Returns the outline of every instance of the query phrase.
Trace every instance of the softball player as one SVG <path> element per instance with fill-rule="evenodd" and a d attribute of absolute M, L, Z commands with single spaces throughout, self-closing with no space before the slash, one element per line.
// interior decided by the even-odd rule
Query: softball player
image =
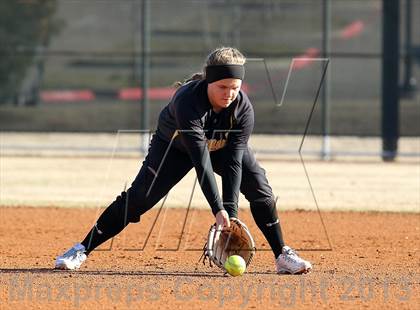
<path fill-rule="evenodd" d="M 119 233 L 130 223 L 140 222 L 140 216 L 153 207 L 176 184 L 194 167 L 201 187 L 215 217 L 217 227 L 229 226 L 229 217 L 237 217 L 239 190 L 249 202 L 252 214 L 257 225 L 264 235 L 272 249 L 275 257 L 275 265 L 278 273 L 306 273 L 312 268 L 311 264 L 301 258 L 289 247 L 284 245 L 279 219 L 277 213 L 274 196 L 265 174 L 248 145 L 248 140 L 254 126 L 254 113 L 250 100 L 240 87 L 245 73 L 245 57 L 235 48 L 223 47 L 215 50 L 207 58 L 203 73 L 195 75 L 180 86 L 169 103 L 160 113 L 157 131 L 152 138 L 148 153 L 138 174 L 129 189 L 121 193 L 101 215 L 94 226 L 81 243 L 77 243 L 61 256 L 57 257 L 55 267 L 59 269 L 73 270 L 80 267 L 92 250 Z M 222 177 L 222 197 L 220 197 L 215 178 L 214 171 Z"/>

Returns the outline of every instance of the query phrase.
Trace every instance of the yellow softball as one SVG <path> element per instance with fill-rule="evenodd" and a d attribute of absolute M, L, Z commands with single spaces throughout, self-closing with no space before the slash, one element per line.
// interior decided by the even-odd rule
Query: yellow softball
<path fill-rule="evenodd" d="M 237 255 L 232 255 L 226 260 L 224 266 L 227 272 L 232 276 L 238 276 L 242 275 L 245 271 L 246 269 L 246 265 L 245 261 L 241 256 Z"/>

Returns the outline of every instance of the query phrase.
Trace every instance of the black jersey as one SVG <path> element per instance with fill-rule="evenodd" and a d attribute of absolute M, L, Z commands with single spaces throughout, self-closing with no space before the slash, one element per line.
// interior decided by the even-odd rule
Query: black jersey
<path fill-rule="evenodd" d="M 187 83 L 179 88 L 169 103 L 160 114 L 158 123 L 157 134 L 160 138 L 168 142 L 172 142 L 171 146 L 176 148 L 188 154 L 193 162 L 203 192 L 215 215 L 223 207 L 218 191 L 209 157 L 209 151 L 216 151 L 223 148 L 228 150 L 229 155 L 226 159 L 226 176 L 222 175 L 223 189 L 223 204 L 237 204 L 241 174 L 241 164 L 243 151 L 247 146 L 248 140 L 254 125 L 254 112 L 250 101 L 244 92 L 240 91 L 237 97 L 229 106 L 218 113 L 214 112 L 208 98 L 207 91 L 207 82 L 203 80 L 195 80 Z"/>
<path fill-rule="evenodd" d="M 227 143 L 232 148 L 242 148 L 246 147 L 249 136 L 253 130 L 254 120 L 254 114 L 252 106 L 248 97 L 241 91 L 229 107 L 218 113 L 214 112 L 207 96 L 207 82 L 203 80 L 189 82 L 178 89 L 171 101 L 160 113 L 157 132 L 158 136 L 168 142 L 175 138 L 172 145 L 185 153 L 189 147 L 202 147 L 207 144 L 210 152 L 224 147 Z M 182 139 L 178 139 L 176 131 L 182 129 L 181 134 L 191 130 L 191 134 L 190 144 L 186 145 L 182 143 Z"/>

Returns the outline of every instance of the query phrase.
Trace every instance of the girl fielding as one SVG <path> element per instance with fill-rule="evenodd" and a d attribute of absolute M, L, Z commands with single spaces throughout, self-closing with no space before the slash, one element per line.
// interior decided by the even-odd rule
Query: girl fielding
<path fill-rule="evenodd" d="M 123 192 L 105 210 L 85 238 L 56 259 L 55 268 L 70 270 L 79 268 L 93 250 L 101 244 L 120 233 L 129 223 L 139 222 L 141 215 L 148 211 L 162 198 L 194 167 L 201 187 L 214 216 L 219 229 L 229 225 L 229 217 L 237 217 L 239 191 L 243 194 L 249 202 L 253 218 L 267 240 L 275 256 L 276 272 L 297 274 L 309 272 L 312 267 L 309 262 L 301 258 L 289 247 L 284 245 L 280 224 L 277 213 L 274 196 L 263 169 L 256 160 L 247 142 L 254 127 L 254 112 L 251 102 L 241 88 L 245 73 L 245 58 L 236 48 L 222 47 L 213 51 L 207 58 L 203 73 L 194 75 L 179 87 L 169 103 L 160 113 L 157 130 L 151 141 L 148 153 L 138 174 L 129 189 Z M 219 193 L 214 173 L 220 174 L 222 180 L 222 197 Z"/>

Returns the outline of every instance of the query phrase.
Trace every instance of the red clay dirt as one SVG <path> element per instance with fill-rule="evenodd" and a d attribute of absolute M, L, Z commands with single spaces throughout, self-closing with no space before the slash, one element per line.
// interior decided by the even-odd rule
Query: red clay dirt
<path fill-rule="evenodd" d="M 220 269 L 198 262 L 208 229 L 214 219 L 208 210 L 190 210 L 184 224 L 187 209 L 164 209 L 158 218 L 158 206 L 142 217 L 140 224 L 131 224 L 117 237 L 92 253 L 80 270 L 73 272 L 52 270 L 54 259 L 74 243 L 82 239 L 102 210 L 82 209 L 13 207 L 0 209 L 1 264 L 0 275 L 0 309 L 76 309 L 213 309 L 217 307 L 229 309 L 278 309 L 282 308 L 303 309 L 325 308 L 418 309 L 420 302 L 420 214 L 396 213 L 322 212 L 322 220 L 317 212 L 297 211 L 280 212 L 286 243 L 299 250 L 299 254 L 313 263 L 314 269 L 310 274 L 297 276 L 289 275 L 277 275 L 274 271 L 273 256 L 253 220 L 248 209 L 240 210 L 240 218 L 247 223 L 256 240 L 258 251 L 246 273 L 240 277 L 225 276 Z"/>

